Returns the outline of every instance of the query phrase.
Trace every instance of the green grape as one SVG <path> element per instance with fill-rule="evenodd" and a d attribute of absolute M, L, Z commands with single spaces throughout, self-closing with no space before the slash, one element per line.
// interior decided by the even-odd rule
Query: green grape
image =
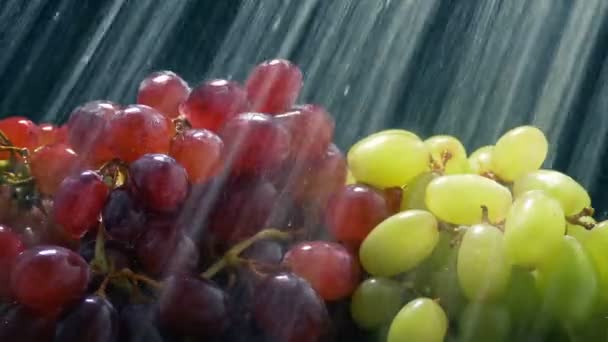
<path fill-rule="evenodd" d="M 570 329 L 569 334 L 570 338 L 570 342 L 578 342 L 601 341 L 603 342 L 608 341 L 608 325 L 606 325 L 606 315 L 599 315 L 590 318 L 581 324 Z"/>
<path fill-rule="evenodd" d="M 536 287 L 535 278 L 532 273 L 524 269 L 517 267 L 513 267 L 509 285 L 503 301 L 510 313 L 513 330 L 524 332 L 532 330 L 534 325 L 541 321 L 538 316 L 541 304 L 541 300 L 538 291 Z"/>
<path fill-rule="evenodd" d="M 491 171 L 491 160 L 494 147 L 493 145 L 490 145 L 481 147 L 476 150 L 470 155 L 468 159 L 469 165 L 469 170 L 474 174 L 482 175 Z"/>
<path fill-rule="evenodd" d="M 516 198 L 527 191 L 534 190 L 542 190 L 546 192 L 551 196 L 559 201 L 562 206 L 565 215 L 573 215 L 579 213 L 585 208 L 590 206 L 591 202 L 589 195 L 585 189 L 580 184 L 570 177 L 557 171 L 551 170 L 538 170 L 526 174 L 515 181 L 513 187 L 513 194 Z"/>
<path fill-rule="evenodd" d="M 408 210 L 396 214 L 383 221 L 373 229 L 360 246 L 359 255 L 362 266 L 367 272 L 375 276 L 393 276 L 413 268 L 430 255 L 437 243 L 439 237 L 437 220 L 431 213 L 421 210 Z"/>
<path fill-rule="evenodd" d="M 428 210 L 425 203 L 426 188 L 431 181 L 440 176 L 436 173 L 432 172 L 426 172 L 419 175 L 412 180 L 406 187 L 402 193 L 401 210 L 415 209 Z"/>
<path fill-rule="evenodd" d="M 379 188 L 398 187 L 408 184 L 413 178 L 422 173 L 428 171 L 429 151 L 423 142 L 403 133 L 399 134 L 389 131 L 374 134 L 361 140 L 351 147 L 347 156 L 348 164 L 353 175 L 357 181 L 375 186 Z"/>
<path fill-rule="evenodd" d="M 482 206 L 487 206 L 490 222 L 498 222 L 504 219 L 512 202 L 511 193 L 507 188 L 492 180 L 478 175 L 467 174 L 465 175 L 449 175 L 436 178 L 429 183 L 426 190 L 425 203 L 429 210 L 441 220 L 454 224 L 469 225 L 483 222 Z"/>
<path fill-rule="evenodd" d="M 351 314 L 355 322 L 360 327 L 364 329 L 371 330 L 379 328 L 385 324 L 388 324 L 402 307 L 403 289 L 402 285 L 398 282 L 394 280 L 386 278 L 369 278 L 360 284 L 352 296 L 351 301 Z"/>
<path fill-rule="evenodd" d="M 586 228 L 576 224 L 574 224 L 567 222 L 566 229 L 567 235 L 571 236 L 578 240 L 578 241 L 584 245 L 586 243 L 586 239 L 590 236 L 590 231 L 586 229 Z"/>
<path fill-rule="evenodd" d="M 457 138 L 447 135 L 438 135 L 429 138 L 424 141 L 425 144 L 429 150 L 433 163 L 439 167 L 446 174 L 460 174 L 468 172 L 468 162 L 465 148 Z M 444 159 L 447 152 L 450 156 L 446 162 Z"/>
<path fill-rule="evenodd" d="M 510 318 L 509 311 L 502 305 L 484 303 L 470 302 L 462 313 L 459 325 L 460 328 L 459 333 L 460 337 L 459 342 L 496 342 L 507 341 L 510 330 Z"/>
<path fill-rule="evenodd" d="M 507 260 L 504 252 L 503 235 L 499 229 L 489 224 L 483 223 L 469 227 L 465 233 L 460 244 L 458 255 L 457 268 L 459 283 L 464 293 L 469 300 L 476 301 L 491 301 L 500 298 L 506 290 L 510 280 L 511 266 Z"/>
<path fill-rule="evenodd" d="M 539 169 L 545 159 L 548 149 L 548 143 L 544 133 L 537 128 L 532 126 L 523 126 L 512 129 L 501 136 L 495 145 L 492 155 L 492 172 L 505 181 L 513 181 L 518 178 L 529 172 Z"/>
<path fill-rule="evenodd" d="M 419 298 L 410 302 L 403 307 L 395 317 L 390 325 L 387 342 L 442 342 L 446 336 L 448 322 L 445 312 L 437 303 L 430 299 L 426 298 Z"/>
<path fill-rule="evenodd" d="M 420 141 L 421 141 L 420 137 L 414 133 L 413 132 L 401 129 L 389 129 L 378 132 L 377 132 L 367 137 L 370 137 L 378 135 L 393 135 L 391 134 L 399 135 L 410 138 Z"/>
<path fill-rule="evenodd" d="M 349 168 L 348 170 L 347 168 L 347 173 L 346 178 L 345 185 L 356 184 L 357 182 L 352 173 Z"/>
<path fill-rule="evenodd" d="M 583 246 L 588 253 L 595 267 L 596 272 L 597 272 L 601 298 L 604 302 L 608 302 L 608 221 L 604 221 L 597 224 L 592 230 L 588 231 L 587 239 L 582 242 Z"/>
<path fill-rule="evenodd" d="M 597 277 L 592 262 L 581 245 L 574 237 L 564 236 L 561 240 L 560 246 L 554 250 L 553 256 L 538 267 L 537 283 L 543 302 L 543 310 L 570 324 L 582 322 L 589 317 L 592 312 L 598 291 Z"/>
<path fill-rule="evenodd" d="M 566 223 L 563 211 L 558 201 L 554 199 L 542 191 L 534 190 L 524 194 L 514 201 L 506 218 L 504 238 L 505 250 L 508 258 L 513 265 L 529 268 L 535 268 L 545 259 L 554 257 L 554 248 L 559 245 L 565 231 Z"/>

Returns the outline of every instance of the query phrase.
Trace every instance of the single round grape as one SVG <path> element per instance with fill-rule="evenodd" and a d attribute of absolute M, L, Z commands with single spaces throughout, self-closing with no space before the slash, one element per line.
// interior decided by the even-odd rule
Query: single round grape
<path fill-rule="evenodd" d="M 543 308 L 564 321 L 574 323 L 583 322 L 591 315 L 594 303 L 598 294 L 598 280 L 592 262 L 579 242 L 571 237 L 565 236 L 560 239 L 560 246 L 554 249 L 552 254 L 538 269 L 537 283 L 540 290 L 543 302 Z"/>
<path fill-rule="evenodd" d="M 10 141 L 16 147 L 28 148 L 32 152 L 38 145 L 39 128 L 32 121 L 20 116 L 12 116 L 0 120 L 0 130 Z M 0 160 L 9 159 L 10 153 L 6 151 L 0 151 Z"/>
<path fill-rule="evenodd" d="M 466 151 L 461 142 L 455 137 L 447 135 L 436 135 L 438 136 L 433 136 L 424 141 L 431 155 L 432 162 L 441 168 L 445 174 L 460 174 L 468 172 L 468 163 Z"/>
<path fill-rule="evenodd" d="M 384 196 L 371 187 L 364 185 L 348 185 L 337 191 L 330 198 L 325 213 L 325 222 L 332 235 L 338 240 L 356 244 L 360 244 L 376 226 L 390 215 L 389 208 Z"/>
<path fill-rule="evenodd" d="M 38 146 L 42 146 L 55 144 L 62 143 L 66 143 L 65 137 L 62 136 L 64 133 L 61 128 L 49 123 L 44 123 L 39 125 L 38 138 Z"/>
<path fill-rule="evenodd" d="M 510 329 L 510 319 L 508 310 L 504 306 L 493 304 L 471 302 L 464 310 L 460 322 L 459 337 L 459 341 L 466 342 L 473 342 L 490 341 L 495 342 L 508 341 Z"/>
<path fill-rule="evenodd" d="M 145 227 L 145 214 L 126 189 L 122 188 L 117 188 L 111 192 L 105 205 L 102 211 L 102 221 L 107 232 L 111 238 L 129 244 L 133 244 L 143 232 Z"/>
<path fill-rule="evenodd" d="M 483 175 L 491 172 L 492 158 L 493 151 L 494 147 L 493 145 L 488 145 L 479 148 L 472 153 L 468 158 L 469 166 L 469 170 L 474 174 Z"/>
<path fill-rule="evenodd" d="M 429 256 L 435 247 L 439 239 L 438 222 L 431 213 L 421 210 L 409 210 L 394 215 L 385 220 L 375 227 L 362 243 L 359 252 L 360 261 L 364 269 L 369 273 L 375 276 L 393 276 L 412 269 Z"/>
<path fill-rule="evenodd" d="M 321 241 L 311 241 L 309 242 L 301 242 L 293 246 L 285 255 L 283 262 L 292 272 L 307 280 L 313 288 L 324 300 L 331 301 L 342 299 L 351 295 L 359 282 L 360 274 L 360 269 L 356 257 L 344 247 L 338 243 Z"/>
<path fill-rule="evenodd" d="M 237 242 L 253 235 L 264 228 L 269 220 L 278 199 L 278 193 L 274 186 L 268 182 L 262 181 L 258 181 L 251 184 L 246 184 L 229 186 L 219 199 L 208 220 L 209 224 L 209 230 L 220 240 L 226 242 Z"/>
<path fill-rule="evenodd" d="M 582 241 L 578 239 L 588 253 L 595 266 L 597 273 L 600 291 L 600 295 L 604 301 L 608 303 L 608 271 L 607 267 L 608 263 L 608 221 L 599 222 L 591 231 L 588 231 L 587 238 Z"/>
<path fill-rule="evenodd" d="M 107 123 L 121 110 L 119 105 L 109 101 L 92 101 L 84 104 L 73 110 L 67 124 L 68 142 L 76 151 L 95 163 L 99 164 L 112 159 L 114 155 L 110 149 L 106 128 Z"/>
<path fill-rule="evenodd" d="M 0 224 L 0 300 L 4 300 L 10 297 L 10 272 L 13 266 L 13 264 L 16 258 L 25 248 L 24 244 L 19 235 L 6 226 Z"/>
<path fill-rule="evenodd" d="M 511 270 L 511 266 L 506 257 L 504 249 L 504 241 L 502 232 L 497 228 L 489 224 L 483 223 L 468 227 L 461 241 L 458 254 L 457 268 L 459 283 L 464 293 L 470 301 L 491 301 L 499 299 L 503 296 L 509 284 Z"/>
<path fill-rule="evenodd" d="M 80 298 L 87 288 L 89 277 L 89 268 L 85 260 L 77 254 L 63 247 L 49 246 L 40 246 L 26 250 L 17 257 L 11 275 L 11 290 L 18 302 L 29 308 L 42 313 L 55 313 L 64 306 Z"/>
<path fill-rule="evenodd" d="M 541 298 L 536 286 L 536 281 L 533 273 L 527 270 L 517 267 L 513 267 L 511 275 L 510 283 L 503 301 L 511 314 L 512 324 L 514 329 L 520 329 L 526 331 L 530 331 L 536 320 L 542 306 Z"/>
<path fill-rule="evenodd" d="M 527 192 L 516 199 L 510 209 L 505 222 L 504 245 L 507 256 L 511 263 L 518 266 L 534 268 L 547 259 L 553 257 L 553 249 L 558 246 L 565 232 L 566 223 L 563 211 L 559 202 L 541 191 L 537 190 Z"/>
<path fill-rule="evenodd" d="M 290 132 L 291 138 L 291 158 L 295 160 L 303 160 L 321 157 L 332 142 L 335 124 L 333 119 L 325 109 L 317 105 L 306 104 L 308 105 L 296 106 L 288 112 L 275 117 Z"/>
<path fill-rule="evenodd" d="M 30 310 L 21 305 L 12 304 L 0 312 L 0 341 L 21 342 L 49 342 L 53 341 L 53 335 L 55 328 L 55 321 L 54 317 L 50 317 L 34 313 Z"/>
<path fill-rule="evenodd" d="M 181 113 L 185 115 L 194 128 L 207 129 L 217 133 L 224 124 L 238 114 L 249 110 L 249 104 L 247 100 L 247 94 L 241 85 L 233 81 L 218 79 L 213 79 L 205 82 L 193 89 L 189 96 L 180 108 Z"/>
<path fill-rule="evenodd" d="M 505 181 L 513 181 L 529 172 L 539 169 L 543 163 L 547 154 L 548 148 L 548 143 L 544 133 L 537 128 L 532 126 L 520 126 L 509 131 L 499 138 L 494 147 L 491 160 L 492 172 Z"/>
<path fill-rule="evenodd" d="M 170 155 L 180 164 L 185 168 L 192 183 L 205 183 L 218 174 L 223 169 L 224 147 L 223 141 L 214 133 L 208 130 L 202 129 L 189 129 L 182 133 L 175 136 L 171 142 Z"/>
<path fill-rule="evenodd" d="M 511 193 L 507 188 L 492 180 L 478 175 L 449 175 L 436 178 L 429 183 L 426 190 L 425 201 L 427 208 L 441 220 L 454 224 L 469 225 L 482 222 L 483 216 L 482 206 L 487 207 L 489 220 L 494 223 L 499 222 L 505 218 L 512 201 Z"/>
<path fill-rule="evenodd" d="M 164 287 L 159 300 L 159 315 L 162 322 L 177 332 L 189 335 L 204 336 L 216 336 L 222 333 L 228 326 L 229 313 L 228 308 L 228 297 L 224 291 L 209 281 L 187 276 L 172 276 L 165 280 Z"/>
<path fill-rule="evenodd" d="M 253 174 L 278 169 L 284 161 L 288 158 L 290 150 L 290 135 L 286 129 L 270 116 L 264 114 L 254 113 L 245 113 L 237 116 L 228 121 L 219 134 L 224 141 L 230 166 L 235 174 Z"/>
<path fill-rule="evenodd" d="M 67 177 L 78 172 L 81 167 L 78 155 L 68 146 L 63 144 L 49 145 L 39 148 L 32 154 L 30 168 L 32 176 L 34 177 L 39 191 L 44 194 L 49 195 L 53 195 L 58 189 L 62 181 Z"/>
<path fill-rule="evenodd" d="M 369 278 L 360 284 L 354 293 L 351 299 L 351 314 L 357 325 L 362 328 L 368 330 L 375 330 L 391 322 L 393 318 L 402 307 L 404 290 L 399 282 L 388 278 Z"/>
<path fill-rule="evenodd" d="M 170 137 L 173 131 L 171 123 L 169 119 L 155 109 L 144 105 L 130 105 L 121 110 L 111 117 L 106 126 L 104 134 L 114 155 L 118 158 L 126 162 L 132 162 L 146 154 L 151 153 L 168 153 L 170 144 Z"/>
<path fill-rule="evenodd" d="M 279 273 L 268 277 L 255 287 L 253 302 L 253 315 L 257 324 L 265 333 L 278 341 L 287 342 L 301 342 L 318 341 L 327 331 L 329 327 L 329 316 L 324 302 L 305 280 L 290 273 Z"/>
<path fill-rule="evenodd" d="M 403 189 L 400 187 L 394 187 L 390 188 L 385 188 L 383 191 L 383 195 L 387 204 L 390 214 L 395 214 L 401 211 L 401 207 L 403 195 Z"/>
<path fill-rule="evenodd" d="M 281 59 L 275 59 L 261 63 L 254 68 L 248 77 L 246 84 L 247 96 L 251 104 L 254 111 L 271 114 L 283 113 L 293 106 L 298 96 L 303 84 L 303 77 L 302 73 L 298 67 L 287 60 Z"/>
<path fill-rule="evenodd" d="M 109 194 L 110 190 L 100 175 L 93 171 L 86 171 L 77 176 L 65 178 L 54 196 L 53 217 L 55 222 L 62 226 L 65 232 L 73 238 L 79 239 L 88 231 L 96 226 Z"/>
<path fill-rule="evenodd" d="M 137 97 L 137 103 L 145 105 L 154 108 L 169 118 L 174 118 L 180 115 L 179 106 L 189 97 L 190 89 L 187 83 L 178 75 L 171 71 L 158 71 L 149 75 L 143 79 L 139 86 Z"/>
<path fill-rule="evenodd" d="M 68 342 L 80 342 L 84 341 L 91 342 L 112 342 L 117 341 L 118 335 L 118 314 L 112 304 L 108 299 L 95 295 L 91 295 L 86 297 L 69 312 L 59 323 L 55 335 L 55 341 Z"/>
<path fill-rule="evenodd" d="M 402 193 L 401 206 L 401 210 L 416 209 L 424 210 L 428 210 L 425 203 L 426 191 L 428 184 L 436 178 L 439 177 L 439 174 L 432 172 L 425 172 L 415 177 L 405 188 Z"/>
<path fill-rule="evenodd" d="M 429 170 L 428 163 L 430 156 L 428 149 L 423 142 L 405 134 L 395 134 L 390 132 L 382 134 L 377 133 L 361 140 L 351 147 L 347 155 L 348 163 L 350 169 L 357 181 L 372 185 L 380 188 L 405 186 L 418 175 Z"/>
<path fill-rule="evenodd" d="M 139 200 L 147 207 L 152 210 L 160 212 L 173 212 L 184 202 L 188 194 L 189 188 L 188 176 L 186 170 L 172 158 L 163 154 L 146 154 L 135 161 L 129 166 L 130 184 L 131 190 L 135 197 Z"/>
<path fill-rule="evenodd" d="M 516 197 L 530 190 L 542 190 L 560 202 L 565 215 L 573 215 L 577 214 L 587 207 L 591 206 L 591 200 L 589 194 L 580 184 L 570 177 L 560 172 L 552 170 L 538 170 L 526 174 L 515 181 L 513 185 L 513 195 Z"/>
<path fill-rule="evenodd" d="M 448 320 L 445 313 L 441 307 L 431 299 L 425 298 L 418 298 L 405 305 L 397 314 L 390 325 L 387 342 L 400 342 L 404 341 L 415 342 L 443 342 L 447 331 Z"/>

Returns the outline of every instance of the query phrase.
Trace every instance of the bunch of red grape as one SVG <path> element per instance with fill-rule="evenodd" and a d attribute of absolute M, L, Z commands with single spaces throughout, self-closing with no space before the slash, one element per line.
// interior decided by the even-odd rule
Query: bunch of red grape
<path fill-rule="evenodd" d="M 333 144 L 334 121 L 323 107 L 311 104 L 294 105 L 303 83 L 300 69 L 286 60 L 271 60 L 256 66 L 245 83 L 220 79 L 208 80 L 193 89 L 174 72 L 157 72 L 144 79 L 139 88 L 137 103 L 125 106 L 108 101 L 92 101 L 73 110 L 66 125 L 37 124 L 21 117 L 11 117 L 0 121 L 0 341 L 266 341 L 297 342 L 352 339 L 337 334 L 353 330 L 345 302 L 360 282 L 360 270 L 355 245 L 322 241 L 324 209 L 333 193 L 343 187 L 347 178 L 344 154 Z M 353 205 L 377 209 L 346 212 L 340 208 L 341 198 L 333 196 L 327 220 L 342 240 L 360 241 L 371 227 L 400 208 L 390 200 L 401 197 L 401 193 L 380 192 L 359 186 L 338 193 Z"/>

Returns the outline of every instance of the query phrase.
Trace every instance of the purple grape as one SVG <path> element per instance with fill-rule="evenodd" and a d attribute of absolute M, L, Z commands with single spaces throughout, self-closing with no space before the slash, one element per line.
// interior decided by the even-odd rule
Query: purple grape
<path fill-rule="evenodd" d="M 68 342 L 112 342 L 117 341 L 118 335 L 118 315 L 112 304 L 107 299 L 94 295 L 86 297 L 59 322 L 55 335 L 55 341 Z"/>

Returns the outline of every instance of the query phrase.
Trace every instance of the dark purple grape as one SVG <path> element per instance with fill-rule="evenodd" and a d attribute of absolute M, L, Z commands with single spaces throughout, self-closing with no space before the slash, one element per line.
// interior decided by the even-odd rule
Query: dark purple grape
<path fill-rule="evenodd" d="M 258 325 L 265 333 L 281 342 L 305 342 L 318 341 L 327 331 L 329 327 L 329 318 L 327 310 L 323 301 L 305 280 L 291 273 L 280 273 L 266 279 L 257 286 L 255 291 L 253 309 L 253 315 Z"/>
<path fill-rule="evenodd" d="M 186 170 L 172 158 L 163 154 L 146 154 L 133 162 L 129 167 L 130 183 L 131 190 L 138 200 L 142 202 L 148 209 L 159 212 L 174 212 L 184 201 L 187 197 L 189 188 L 188 176 Z"/>
<path fill-rule="evenodd" d="M 118 335 L 118 315 L 112 304 L 107 299 L 94 295 L 86 297 L 75 307 L 59 322 L 55 335 L 55 341 L 60 342 L 112 342 L 117 341 Z"/>
<path fill-rule="evenodd" d="M 224 291 L 209 281 L 187 276 L 173 276 L 165 280 L 165 286 L 159 300 L 159 315 L 161 322 L 176 331 L 187 335 L 206 336 L 219 336 L 227 328 L 229 315 L 228 308 L 228 297 Z"/>
<path fill-rule="evenodd" d="M 54 319 L 47 317 L 35 315 L 24 307 L 20 305 L 13 305 L 0 315 L 0 341 L 13 342 L 50 342 L 52 339 L 55 323 Z"/>
<path fill-rule="evenodd" d="M 102 212 L 102 219 L 106 230 L 112 239 L 128 243 L 133 243 L 142 233 L 144 229 L 144 225 L 145 215 L 141 209 L 136 204 L 129 193 L 126 189 L 116 189 L 111 192 L 107 202 Z"/>
<path fill-rule="evenodd" d="M 119 341 L 124 342 L 165 342 L 159 330 L 154 315 L 154 309 L 151 305 L 138 304 L 127 306 L 120 311 L 120 337 Z"/>

